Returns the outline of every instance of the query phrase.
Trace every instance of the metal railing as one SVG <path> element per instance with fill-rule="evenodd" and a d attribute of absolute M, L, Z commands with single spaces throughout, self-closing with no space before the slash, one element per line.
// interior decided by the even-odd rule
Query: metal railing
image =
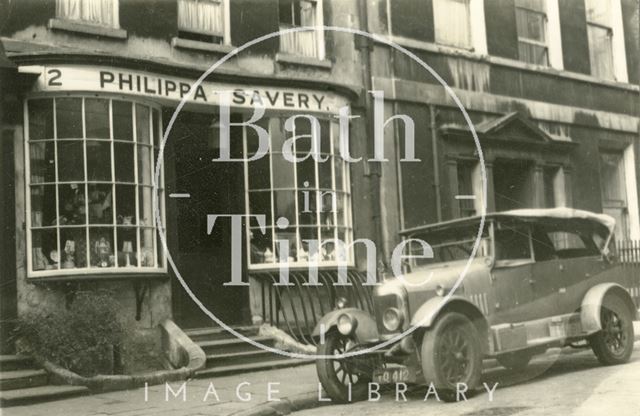
<path fill-rule="evenodd" d="M 619 259 L 622 264 L 631 264 L 640 265 L 640 240 L 620 240 L 616 242 L 617 255 Z"/>
<path fill-rule="evenodd" d="M 338 280 L 338 270 L 319 270 L 318 275 L 318 285 L 305 285 L 309 280 L 307 271 L 295 271 L 291 270 L 289 276 L 291 286 L 275 285 L 279 280 L 279 271 L 251 272 L 251 276 L 260 286 L 260 293 L 262 312 L 264 322 L 283 330 L 300 342 L 317 345 L 318 340 L 311 335 L 320 318 L 335 308 L 336 303 L 339 298 L 345 298 L 349 306 L 358 308 L 373 313 L 373 306 L 372 287 L 363 285 L 366 280 L 366 275 L 355 270 L 349 270 L 347 274 L 348 286 L 334 285 Z"/>

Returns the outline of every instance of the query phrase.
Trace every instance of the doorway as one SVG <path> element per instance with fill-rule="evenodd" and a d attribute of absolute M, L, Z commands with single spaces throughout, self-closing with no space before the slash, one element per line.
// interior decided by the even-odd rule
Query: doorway
<path fill-rule="evenodd" d="M 172 154 L 173 164 L 173 183 L 166 183 L 171 192 L 190 194 L 188 198 L 175 199 L 170 205 L 174 212 L 168 212 L 173 218 L 176 229 L 173 234 L 176 241 L 172 244 L 177 253 L 177 265 L 185 282 L 203 304 L 220 319 L 229 325 L 245 323 L 249 313 L 249 293 L 246 287 L 224 286 L 231 278 L 231 223 L 229 218 L 218 219 L 211 233 L 207 234 L 207 214 L 242 214 L 244 210 L 244 170 L 241 162 L 211 162 L 220 155 L 216 144 L 218 133 L 211 115 L 207 114 L 182 111 L 174 124 L 168 141 L 173 148 Z M 204 314 L 185 291 L 181 284 L 174 277 L 172 287 L 174 318 L 181 327 L 190 328 L 213 326 L 212 320 Z M 242 129 L 231 129 L 232 158 L 240 158 L 242 154 Z"/>
<path fill-rule="evenodd" d="M 514 209 L 527 208 L 533 207 L 534 191 L 532 169 L 532 165 L 529 161 L 515 160 L 496 160 L 493 166 L 493 175 L 496 212 Z"/>

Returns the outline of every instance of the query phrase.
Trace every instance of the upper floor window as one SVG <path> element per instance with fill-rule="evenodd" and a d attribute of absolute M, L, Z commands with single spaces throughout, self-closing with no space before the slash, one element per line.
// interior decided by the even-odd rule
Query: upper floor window
<path fill-rule="evenodd" d="M 113 28 L 119 28 L 119 7 L 118 0 L 56 0 L 56 16 L 61 19 L 65 19 L 77 21 L 84 23 L 98 25 Z"/>
<path fill-rule="evenodd" d="M 614 79 L 613 62 L 613 47 L 612 40 L 613 32 L 611 23 L 612 23 L 608 1 L 598 0 L 586 0 L 586 10 L 590 57 L 590 62 L 592 75 L 601 78 L 610 79 Z"/>
<path fill-rule="evenodd" d="M 157 239 L 156 209 L 162 211 L 162 182 L 158 188 L 159 207 L 153 197 L 154 177 L 154 165 L 157 158 L 161 126 L 159 110 L 141 103 L 106 98 L 75 96 L 31 99 L 27 101 L 27 217 L 28 273 L 32 277 L 94 273 L 125 272 L 164 272 L 163 251 Z"/>
<path fill-rule="evenodd" d="M 324 32 L 321 28 L 323 21 L 322 0 L 279 0 L 279 26 L 281 30 L 297 27 L 316 27 L 316 30 L 302 31 L 284 34 L 280 36 L 280 52 L 307 57 L 311 58 L 324 59 Z"/>
<path fill-rule="evenodd" d="M 228 0 L 178 0 L 178 29 L 180 38 L 206 42 L 220 44 L 230 44 L 230 38 L 228 12 Z"/>
<path fill-rule="evenodd" d="M 545 0 L 516 0 L 516 19 L 518 38 L 518 43 L 519 59 L 524 62 L 545 66 L 549 64 L 549 56 L 547 38 L 547 17 Z"/>
<path fill-rule="evenodd" d="M 465 48 L 472 48 L 470 0 L 435 0 L 433 5 L 434 9 L 434 15 L 435 37 L 436 42 L 444 45 Z"/>
<path fill-rule="evenodd" d="M 616 80 L 622 82 L 628 82 L 627 69 L 622 21 L 622 14 L 620 0 L 585 0 L 586 16 L 590 58 L 591 75 L 604 79 Z"/>

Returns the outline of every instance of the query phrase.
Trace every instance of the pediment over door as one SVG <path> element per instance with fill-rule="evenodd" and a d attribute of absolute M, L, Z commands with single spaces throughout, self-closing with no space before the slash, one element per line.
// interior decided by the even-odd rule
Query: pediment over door
<path fill-rule="evenodd" d="M 552 136 L 542 129 L 534 122 L 520 113 L 516 112 L 512 112 L 495 119 L 484 121 L 475 125 L 474 128 L 483 146 L 490 146 L 493 141 L 501 146 L 518 145 L 515 147 L 526 146 L 530 146 L 535 147 L 544 146 L 564 148 L 573 147 L 575 143 L 567 139 L 560 140 Z M 446 124 L 440 127 L 440 131 L 444 137 L 470 137 L 471 132 L 468 126 L 456 124 Z"/>

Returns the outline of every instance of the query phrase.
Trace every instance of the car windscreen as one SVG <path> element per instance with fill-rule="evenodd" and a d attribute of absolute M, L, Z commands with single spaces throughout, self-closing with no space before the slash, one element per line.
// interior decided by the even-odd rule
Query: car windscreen
<path fill-rule="evenodd" d="M 433 258 L 412 258 L 410 264 L 413 268 L 432 264 L 452 261 L 467 260 L 472 255 L 474 246 L 477 240 L 479 223 L 474 225 L 467 225 L 463 227 L 453 227 L 439 230 L 435 232 L 431 232 L 416 234 L 409 236 L 410 239 L 419 239 L 427 243 L 433 251 Z M 481 257 L 488 256 L 490 251 L 490 244 L 489 239 L 488 226 L 485 225 L 475 257 Z M 422 244 L 418 242 L 413 241 L 409 243 L 408 248 L 412 256 L 420 257 L 424 253 Z"/>

